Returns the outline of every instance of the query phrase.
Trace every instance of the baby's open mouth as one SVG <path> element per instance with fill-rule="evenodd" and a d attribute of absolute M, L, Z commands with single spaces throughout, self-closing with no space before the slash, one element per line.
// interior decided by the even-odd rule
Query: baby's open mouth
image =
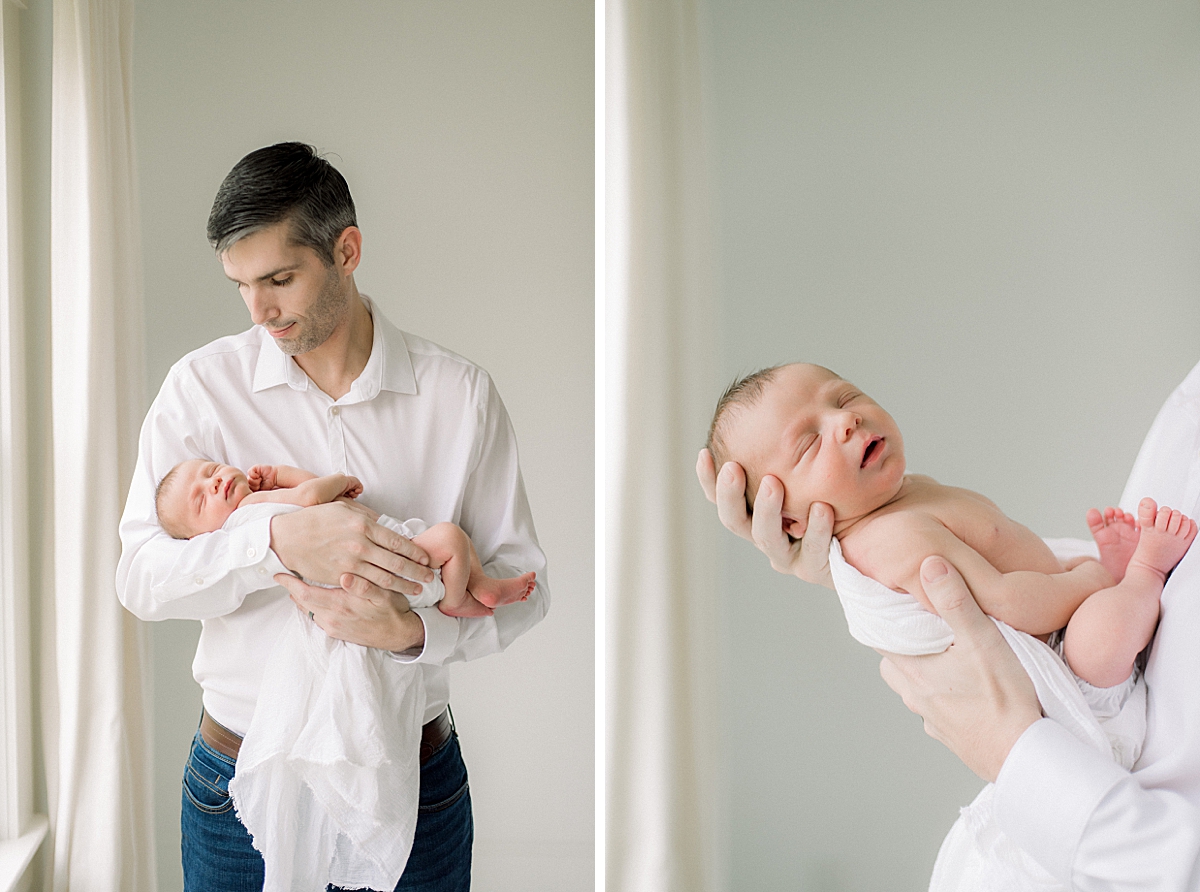
<path fill-rule="evenodd" d="M 884 441 L 881 437 L 873 437 L 868 443 L 865 448 L 860 468 L 865 468 L 867 465 L 877 453 Z"/>

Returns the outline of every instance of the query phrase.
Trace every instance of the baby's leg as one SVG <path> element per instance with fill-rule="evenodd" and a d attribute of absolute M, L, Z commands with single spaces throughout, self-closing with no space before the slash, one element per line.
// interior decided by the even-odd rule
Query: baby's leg
<path fill-rule="evenodd" d="M 413 542 L 426 551 L 430 558 L 430 566 L 441 570 L 442 580 L 445 590 L 445 597 L 437 606 L 444 613 L 451 616 L 487 616 L 492 614 L 492 609 L 475 599 L 470 593 L 468 586 L 472 576 L 473 565 L 478 563 L 473 547 L 465 533 L 457 525 L 450 523 L 439 523 L 413 538 Z"/>
<path fill-rule="evenodd" d="M 1121 581 L 1138 543 L 1139 531 L 1134 516 L 1117 508 L 1109 507 L 1102 513 L 1096 509 L 1090 509 L 1087 514 L 1087 523 L 1100 552 L 1100 562 L 1116 581 Z"/>
<path fill-rule="evenodd" d="M 486 606 L 495 607 L 526 600 L 534 589 L 536 574 L 531 571 L 512 578 L 494 578 L 485 574 L 473 546 L 470 553 L 471 559 L 471 573 L 467 588 L 475 598 Z"/>
<path fill-rule="evenodd" d="M 1064 638 L 1064 653 L 1068 663 L 1077 675 L 1096 687 L 1111 687 L 1124 681 L 1130 675 L 1136 655 L 1149 643 L 1158 620 L 1160 596 L 1168 574 L 1181 559 L 1197 534 L 1197 523 L 1178 512 L 1165 507 L 1158 509 L 1154 501 L 1148 497 L 1138 505 L 1138 520 L 1142 530 L 1120 583 L 1091 595 L 1076 611 L 1067 626 Z"/>
<path fill-rule="evenodd" d="M 455 524 L 443 523 L 434 526 L 412 540 L 429 553 L 432 565 L 437 566 L 439 562 L 446 593 L 444 600 L 438 605 L 442 612 L 452 616 L 482 616 L 491 615 L 495 607 L 527 599 L 534 586 L 535 574 L 531 572 L 511 579 L 495 579 L 485 574 L 473 546 L 465 532 Z"/>

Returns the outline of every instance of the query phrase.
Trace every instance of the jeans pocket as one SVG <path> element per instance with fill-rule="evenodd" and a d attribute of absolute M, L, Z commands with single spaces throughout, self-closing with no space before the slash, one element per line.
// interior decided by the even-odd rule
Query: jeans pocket
<path fill-rule="evenodd" d="M 464 782 L 461 787 L 450 796 L 437 802 L 429 804 L 420 804 L 418 808 L 418 814 L 428 814 L 443 811 L 451 807 L 465 796 L 469 789 L 469 782 Z"/>
<path fill-rule="evenodd" d="M 233 803 L 228 791 L 229 778 L 233 771 L 233 765 L 216 754 L 210 754 L 200 741 L 195 741 L 186 765 L 183 781 L 183 789 L 187 799 L 198 809 L 209 814 L 219 814 L 233 809 Z"/>

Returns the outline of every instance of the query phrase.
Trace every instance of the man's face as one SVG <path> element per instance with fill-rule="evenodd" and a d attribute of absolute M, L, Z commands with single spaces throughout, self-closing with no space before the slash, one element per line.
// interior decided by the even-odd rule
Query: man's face
<path fill-rule="evenodd" d="M 219 529 L 242 501 L 251 491 L 247 477 L 240 470 L 224 464 L 203 459 L 195 459 L 183 463 L 176 472 L 176 478 L 170 486 L 170 512 L 175 523 L 190 536 Z"/>
<path fill-rule="evenodd" d="M 905 470 L 903 443 L 898 427 L 888 413 L 850 383 L 817 366 L 798 364 L 781 367 L 757 403 L 739 409 L 726 440 L 731 455 L 758 477 L 773 475 L 782 482 L 785 492 L 783 511 L 785 526 L 795 537 L 802 534 L 812 502 L 825 502 L 834 509 L 836 522 L 860 517 L 888 502 L 899 490 Z"/>
<path fill-rule="evenodd" d="M 286 355 L 300 355 L 321 347 L 346 317 L 351 291 L 348 287 L 348 278 L 341 275 L 336 267 L 328 268 L 311 248 L 294 244 L 289 239 L 289 225 L 286 221 L 243 237 L 227 249 L 220 259 L 227 277 L 235 282 L 255 324 L 262 325 Z"/>

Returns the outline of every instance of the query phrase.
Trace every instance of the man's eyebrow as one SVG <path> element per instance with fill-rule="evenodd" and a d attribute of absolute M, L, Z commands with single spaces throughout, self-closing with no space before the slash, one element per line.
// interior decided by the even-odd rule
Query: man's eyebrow
<path fill-rule="evenodd" d="M 291 264 L 273 270 L 256 277 L 253 281 L 260 282 L 275 278 L 281 274 L 287 272 L 292 272 L 299 268 L 300 264 Z M 242 284 L 240 281 L 227 274 L 226 277 L 236 284 Z"/>

